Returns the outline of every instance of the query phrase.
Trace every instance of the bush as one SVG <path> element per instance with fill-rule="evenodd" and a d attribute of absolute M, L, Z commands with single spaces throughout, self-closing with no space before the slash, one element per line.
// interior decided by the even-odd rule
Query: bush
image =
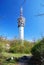
<path fill-rule="evenodd" d="M 41 40 L 41 41 L 36 44 L 35 45 L 32 49 L 31 51 L 34 57 L 39 60 L 43 63 L 44 61 L 44 39 Z"/>
<path fill-rule="evenodd" d="M 13 42 L 12 40 L 11 45 L 9 51 L 9 52 L 14 53 L 27 53 L 25 54 L 30 53 L 31 49 L 33 46 L 34 45 L 27 41 L 24 41 L 24 44 L 20 43 L 22 42 L 17 40 L 15 43 L 15 41 Z"/>
<path fill-rule="evenodd" d="M 1 43 L 0 46 L 0 53 L 1 53 L 3 49 Z"/>

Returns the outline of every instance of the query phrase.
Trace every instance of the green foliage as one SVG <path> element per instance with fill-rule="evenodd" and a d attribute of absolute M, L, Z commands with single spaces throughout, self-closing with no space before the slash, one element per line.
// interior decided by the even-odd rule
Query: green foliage
<path fill-rule="evenodd" d="M 0 52 L 7 52 L 8 51 L 7 47 L 7 43 L 8 44 L 11 42 L 2 36 L 0 36 Z"/>
<path fill-rule="evenodd" d="M 2 52 L 2 45 L 0 43 L 0 52 Z"/>
<path fill-rule="evenodd" d="M 22 40 L 15 39 L 13 40 L 8 40 L 3 38 L 3 36 L 1 36 L 0 39 L 0 52 L 5 52 L 18 53 L 30 53 L 31 49 L 32 48 L 34 44 L 31 44 L 31 42 L 24 40 L 22 43 Z"/>
<path fill-rule="evenodd" d="M 41 41 L 36 44 L 35 45 L 32 49 L 31 51 L 34 57 L 38 59 L 42 62 L 44 61 L 44 37 Z"/>
<path fill-rule="evenodd" d="M 29 42 L 28 41 L 24 41 L 23 45 L 20 40 L 16 40 L 16 42 L 14 39 L 14 43 L 12 40 L 10 50 L 9 52 L 16 53 L 30 53 L 31 49 L 33 46 L 34 45 Z"/>

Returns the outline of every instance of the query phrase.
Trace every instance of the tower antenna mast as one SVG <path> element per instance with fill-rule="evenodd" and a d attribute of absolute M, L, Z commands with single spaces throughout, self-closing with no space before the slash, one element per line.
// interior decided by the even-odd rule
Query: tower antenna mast
<path fill-rule="evenodd" d="M 25 4 L 26 0 L 23 0 L 22 4 L 21 2 L 20 11 L 20 16 L 24 15 L 23 14 L 23 7 L 21 7 Z"/>
<path fill-rule="evenodd" d="M 21 5 L 21 7 L 25 4 L 26 0 L 24 0 Z"/>

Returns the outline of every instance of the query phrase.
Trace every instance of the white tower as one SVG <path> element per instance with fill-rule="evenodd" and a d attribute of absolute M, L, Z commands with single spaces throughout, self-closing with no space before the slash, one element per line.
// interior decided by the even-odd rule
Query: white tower
<path fill-rule="evenodd" d="M 20 40 L 24 40 L 24 30 L 25 18 L 23 16 L 23 8 L 21 6 L 20 11 L 20 17 L 18 19 L 18 24 L 19 34 L 19 38 Z"/>

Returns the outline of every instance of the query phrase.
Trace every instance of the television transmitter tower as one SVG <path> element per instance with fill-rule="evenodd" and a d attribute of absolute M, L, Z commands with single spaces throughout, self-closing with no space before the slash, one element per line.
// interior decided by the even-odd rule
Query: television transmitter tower
<path fill-rule="evenodd" d="M 24 40 L 24 30 L 25 18 L 23 16 L 23 8 L 21 6 L 20 11 L 20 17 L 18 19 L 18 24 L 19 34 L 19 38 L 20 40 Z M 24 2 L 23 3 L 24 5 Z"/>

